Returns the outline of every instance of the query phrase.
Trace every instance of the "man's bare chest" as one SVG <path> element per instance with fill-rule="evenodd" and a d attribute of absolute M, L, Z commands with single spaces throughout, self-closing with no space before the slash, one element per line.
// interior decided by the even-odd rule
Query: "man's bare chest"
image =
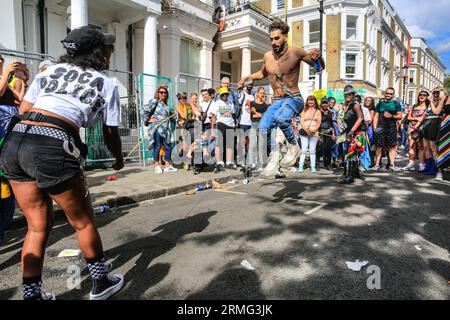
<path fill-rule="evenodd" d="M 269 74 L 291 74 L 297 72 L 298 72 L 299 65 L 299 61 L 298 60 L 294 55 L 288 53 L 282 57 L 278 60 L 273 57 L 268 58 L 266 62 L 266 68 Z"/>

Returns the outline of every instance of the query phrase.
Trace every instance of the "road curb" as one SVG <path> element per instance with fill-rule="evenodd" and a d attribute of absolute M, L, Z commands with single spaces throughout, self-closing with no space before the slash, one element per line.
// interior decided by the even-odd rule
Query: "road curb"
<path fill-rule="evenodd" d="M 112 208 L 139 203 L 145 201 L 159 199 L 178 194 L 195 189 L 198 185 L 212 184 L 212 179 L 204 179 L 194 183 L 172 187 L 164 188 L 163 189 L 123 196 L 118 195 L 110 198 L 105 201 L 104 199 L 95 201 L 93 201 L 93 206 L 97 207 L 102 205 L 106 205 Z M 20 228 L 26 226 L 26 218 L 21 214 L 14 217 L 9 229 L 11 230 Z M 229 176 L 214 178 L 217 183 L 224 184 L 234 180 L 242 180 L 244 175 L 240 172 Z M 56 205 L 53 206 L 55 219 L 60 216 L 64 216 L 64 212 Z M 253 173 L 253 177 L 259 176 L 258 172 Z"/>

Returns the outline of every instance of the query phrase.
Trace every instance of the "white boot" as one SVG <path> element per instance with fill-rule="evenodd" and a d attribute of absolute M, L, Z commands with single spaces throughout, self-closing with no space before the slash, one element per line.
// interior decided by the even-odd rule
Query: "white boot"
<path fill-rule="evenodd" d="M 293 144 L 289 144 L 288 149 L 286 154 L 280 162 L 280 166 L 286 168 L 290 167 L 295 165 L 299 156 L 301 151 L 297 143 Z"/>
<path fill-rule="evenodd" d="M 262 171 L 262 176 L 266 176 L 267 177 L 275 175 L 279 168 L 280 155 L 280 151 L 278 147 L 277 149 L 272 151 L 269 156 L 268 160 L 268 164 L 266 166 Z"/>

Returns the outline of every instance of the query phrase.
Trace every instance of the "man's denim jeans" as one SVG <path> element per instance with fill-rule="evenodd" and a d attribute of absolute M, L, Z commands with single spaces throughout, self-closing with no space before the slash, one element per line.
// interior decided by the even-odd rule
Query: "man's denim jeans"
<path fill-rule="evenodd" d="M 276 149 L 275 135 L 277 126 L 283 131 L 287 141 L 291 144 L 296 144 L 296 141 L 292 124 L 292 119 L 302 111 L 304 106 L 304 100 L 300 97 L 295 98 L 287 98 L 275 101 L 263 115 L 259 126 L 260 134 L 267 134 L 267 130 L 272 129 L 271 142 L 272 150 Z"/>

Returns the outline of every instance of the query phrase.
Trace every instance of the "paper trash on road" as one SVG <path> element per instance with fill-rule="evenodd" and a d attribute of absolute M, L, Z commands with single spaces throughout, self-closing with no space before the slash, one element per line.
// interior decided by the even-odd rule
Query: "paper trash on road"
<path fill-rule="evenodd" d="M 80 250 L 64 249 L 66 250 L 61 251 L 58 256 L 59 258 L 64 257 L 74 257 L 78 256 L 81 252 Z"/>
<path fill-rule="evenodd" d="M 255 270 L 255 269 L 247 260 L 243 260 L 241 263 L 241 267 L 242 266 L 249 270 Z"/>
<path fill-rule="evenodd" d="M 319 244 L 314 244 L 313 247 L 317 247 L 318 245 Z"/>
<path fill-rule="evenodd" d="M 192 190 L 184 192 L 185 195 L 192 195 L 196 194 L 197 190 L 195 189 Z"/>
<path fill-rule="evenodd" d="M 415 247 L 415 249 L 419 250 L 417 251 L 422 251 L 422 248 L 418 245 L 413 246 Z"/>
<path fill-rule="evenodd" d="M 217 180 L 212 180 L 212 188 L 215 189 L 225 189 L 226 187 L 216 181 Z"/>
<path fill-rule="evenodd" d="M 354 262 L 346 262 L 348 268 L 354 271 L 360 271 L 362 267 L 368 264 L 370 262 L 366 261 L 359 261 L 359 259 L 358 259 Z"/>
<path fill-rule="evenodd" d="M 233 179 L 234 180 L 232 180 L 227 183 L 232 184 L 236 184 L 237 181 Z"/>

